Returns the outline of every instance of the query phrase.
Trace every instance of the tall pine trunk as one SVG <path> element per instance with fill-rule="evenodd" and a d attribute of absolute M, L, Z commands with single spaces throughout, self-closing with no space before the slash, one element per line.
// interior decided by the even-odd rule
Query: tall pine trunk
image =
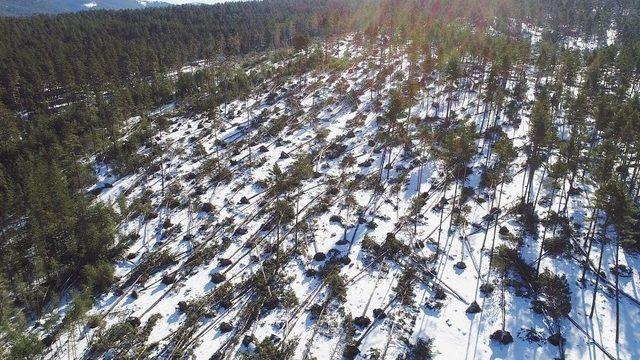
<path fill-rule="evenodd" d="M 619 264 L 619 256 L 620 236 L 616 236 L 616 243 L 615 266 L 616 270 L 615 275 L 615 282 L 616 304 L 616 337 L 615 341 L 617 345 L 619 342 L 619 325 L 620 315 L 619 292 L 619 275 L 620 271 Z"/>
<path fill-rule="evenodd" d="M 596 208 L 593 212 L 591 221 L 590 222 L 588 231 L 586 236 L 586 240 L 588 243 L 588 247 L 586 255 L 585 264 L 584 264 L 580 281 L 582 283 L 584 283 L 587 269 L 588 269 L 590 260 L 590 253 L 592 248 L 596 227 L 597 229 L 597 223 L 598 211 Z"/>
<path fill-rule="evenodd" d="M 597 292 L 600 280 L 600 275 L 604 254 L 604 236 L 601 244 L 599 261 L 596 273 L 596 281 L 594 289 L 591 308 L 589 316 L 591 320 L 593 317 Z M 602 228 L 603 234 L 606 234 L 606 230 L 608 221 L 608 218 L 606 218 Z"/>

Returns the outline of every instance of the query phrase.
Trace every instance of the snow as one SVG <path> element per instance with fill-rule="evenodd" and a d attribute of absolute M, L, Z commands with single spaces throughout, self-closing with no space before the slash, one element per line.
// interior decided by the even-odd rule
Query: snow
<path fill-rule="evenodd" d="M 367 66 L 367 55 L 349 37 L 340 41 L 333 55 L 355 58 L 350 69 L 336 76 L 345 80 L 351 90 L 363 89 L 354 107 L 336 89 L 335 75 L 328 70 L 312 72 L 301 85 L 295 77 L 276 86 L 298 101 L 301 112 L 295 112 L 285 95 L 269 106 L 266 93 L 252 93 L 247 104 L 235 100 L 228 105 L 224 128 L 216 137 L 227 142 L 226 149 L 217 145 L 210 121 L 204 114 L 186 117 L 171 103 L 149 114 L 168 116 L 173 125 L 158 134 L 166 182 L 180 185 L 179 199 L 192 202 L 193 207 L 170 209 L 162 202 L 162 171 L 146 173 L 144 169 L 118 179 L 107 164 L 95 164 L 99 184 L 112 184 L 101 192 L 97 200 L 112 204 L 122 194 L 130 204 L 146 190 L 151 191 L 153 209 L 159 214 L 155 219 L 128 218 L 119 226 L 122 233 L 134 232 L 140 236 L 128 249 L 136 257 L 118 262 L 115 273 L 123 279 L 150 253 L 166 248 L 177 255 L 177 263 L 151 275 L 148 279 L 125 290 L 123 297 L 111 292 L 101 297 L 90 313 L 104 315 L 109 326 L 133 315 L 145 322 L 154 313 L 162 316 L 147 342 L 158 342 L 161 350 L 187 317 L 177 309 L 179 301 L 197 299 L 220 287 L 209 281 L 212 273 L 226 271 L 227 282 L 241 284 L 257 273 L 268 256 L 244 244 L 257 233 L 257 241 L 273 242 L 276 234 L 259 230 L 268 216 L 259 212 L 260 201 L 274 201 L 254 182 L 266 179 L 275 163 L 286 172 L 297 154 L 318 153 L 333 141 L 340 141 L 356 159 L 355 165 L 344 169 L 338 159 L 319 158 L 315 169 L 322 175 L 303 181 L 298 206 L 305 209 L 317 203 L 332 181 L 344 184 L 343 173 L 347 179 L 378 174 L 382 155 L 368 143 L 379 130 L 376 119 L 384 110 L 376 112 L 364 80 L 374 73 Z M 446 207 L 441 241 L 443 252 L 434 265 L 439 281 L 448 286 L 441 310 L 428 309 L 424 304 L 435 296 L 432 287 L 416 281 L 414 306 L 401 306 L 393 300 L 393 290 L 403 269 L 397 262 L 373 259 L 361 247 L 365 234 L 381 244 L 388 233 L 393 233 L 422 259 L 434 254 L 440 211 L 432 211 L 442 195 L 452 199 L 455 183 L 438 188 L 446 169 L 436 161 L 428 161 L 422 170 L 421 192 L 431 190 L 415 234 L 411 223 L 398 229 L 417 193 L 419 170 L 400 147 L 391 152 L 394 168 L 383 172 L 384 193 L 379 194 L 363 186 L 351 194 L 367 221 L 374 220 L 378 225 L 374 230 L 358 223 L 358 216 L 344 207 L 345 190 L 331 198 L 330 210 L 310 220 L 311 234 L 300 234 L 302 253 L 281 270 L 293 278 L 289 286 L 302 304 L 292 310 L 279 307 L 260 316 L 250 331 L 259 341 L 272 335 L 297 339 L 296 360 L 309 353 L 319 359 L 339 358 L 346 343 L 340 323 L 347 314 L 373 316 L 372 311 L 390 304 L 386 319 L 376 321 L 360 345 L 361 357 L 376 348 L 390 359 L 407 351 L 403 338 L 414 344 L 419 337 L 432 338 L 438 359 L 542 359 L 558 357 L 560 350 L 544 340 L 535 344 L 524 339 L 522 332 L 533 328 L 549 337 L 549 321 L 531 310 L 531 299 L 516 295 L 510 287 L 505 291 L 506 327 L 514 337 L 514 343 L 504 346 L 491 341 L 488 336 L 501 327 L 500 289 L 486 296 L 478 291 L 489 269 L 488 249 L 481 250 L 485 234 L 469 225 L 465 228 L 448 227 L 451 204 Z M 588 318 L 594 278 L 589 272 L 586 285 L 578 284 L 582 269 L 576 261 L 545 256 L 540 267 L 567 276 L 572 296 L 571 318 L 610 353 L 621 359 L 640 358 L 640 345 L 635 334 L 640 321 L 640 306 L 622 296 L 621 343 L 614 344 L 615 298 L 599 289 L 594 320 Z M 312 259 L 316 252 L 347 254 L 352 262 L 340 270 L 348 285 L 345 303 L 331 301 L 327 312 L 318 321 L 312 319 L 307 308 L 327 300 L 330 295 L 318 277 L 304 276 L 307 268 L 319 269 L 322 264 Z M 234 334 L 218 332 L 221 321 L 235 321 L 249 296 L 238 297 L 231 309 L 219 311 L 216 317 L 199 321 L 200 338 L 191 345 L 196 358 L 208 358 Z M 192 250 L 200 245 L 221 242 L 221 233 L 230 234 L 222 224 L 226 217 L 248 229 L 246 235 L 232 235 L 230 243 L 211 260 L 178 277 L 177 286 L 162 284 L 162 274 L 181 270 Z M 606 359 L 605 354 L 567 319 L 561 321 L 567 358 Z M 209 173 L 188 181 L 186 175 L 199 172 L 206 161 L 220 154 L 238 162 L 230 184 L 208 183 Z M 524 173 L 519 170 L 526 156 L 521 151 L 511 170 L 514 178 L 502 189 L 502 209 L 507 209 L 519 200 Z M 451 102 L 454 110 L 479 126 L 483 114 L 476 109 L 476 92 L 458 90 L 460 100 Z M 433 100 L 444 101 L 443 84 L 436 84 L 411 110 L 419 118 L 436 115 Z M 283 115 L 290 120 L 278 136 L 269 139 L 264 128 L 247 126 L 262 112 L 270 122 Z M 486 202 L 470 200 L 469 224 L 480 223 L 489 210 L 490 188 L 475 194 Z M 589 214 L 589 190 L 569 201 L 569 212 L 579 224 Z M 635 271 L 631 277 L 621 279 L 621 288 L 634 299 L 639 299 L 640 276 Z M 521 252 L 526 262 L 535 263 L 541 240 L 526 238 Z M 527 112 L 519 129 L 504 127 L 517 147 L 527 142 Z M 474 172 L 466 179 L 466 186 L 478 187 L 483 155 L 474 158 Z M 165 219 L 182 226 L 182 231 L 164 240 L 162 225 Z M 513 216 L 501 216 L 496 231 L 505 225 L 512 233 L 518 233 L 519 225 Z M 244 139 L 256 140 L 251 152 L 255 166 L 247 167 L 249 148 L 243 145 L 233 154 L 233 145 Z M 66 335 L 80 349 L 86 349 L 95 331 L 88 330 L 81 338 Z M 348 226 L 345 238 L 354 246 L 337 244 L 344 237 L 344 226 L 329 220 L 332 215 L 340 215 Z M 605 246 L 603 270 L 611 268 L 614 243 Z M 395 194 L 390 181 L 406 171 L 408 180 Z M 211 202 L 217 211 L 210 215 L 198 211 L 197 202 Z M 382 98 L 397 85 L 391 76 L 382 88 Z M 483 312 L 469 315 L 465 310 L 475 299 Z M 637 258 L 625 254 L 621 262 L 638 269 Z M 192 154 L 196 142 L 203 146 L 207 155 L 200 157 Z M 315 134 L 322 128 L 329 133 L 324 142 L 315 141 Z M 392 59 L 394 69 L 406 69 L 406 59 Z M 197 71 L 205 62 L 183 67 L 182 72 Z M 239 262 L 223 269 L 218 262 L 223 258 Z M 48 356 L 52 358 L 65 357 L 66 346 Z M 463 259 L 468 267 L 461 271 L 452 265 Z M 248 350 L 237 344 L 228 352 L 235 354 Z M 424 249 L 414 250 L 416 240 L 428 242 Z M 293 235 L 288 236 L 282 246 L 293 247 Z M 133 130 L 139 118 L 131 118 L 126 126 Z M 495 228 L 490 225 L 486 236 L 490 244 Z M 362 115 L 362 126 L 353 128 L 351 123 Z M 600 249 L 593 246 L 591 260 L 600 256 Z M 374 160 L 369 168 L 357 165 L 368 159 Z M 496 236 L 496 246 L 510 241 Z M 188 230 L 195 237 L 190 241 L 183 239 Z M 538 205 L 538 214 L 545 214 L 548 208 Z M 416 127 L 402 119 L 411 133 Z M 356 339 L 364 334 L 364 329 L 356 329 Z M 350 130 L 356 131 L 353 138 L 343 136 Z M 257 263 L 250 261 L 251 254 L 261 258 Z M 242 197 L 250 199 L 249 204 L 239 204 Z M 135 287 L 138 298 L 127 295 Z M 478 139 L 479 153 L 485 145 Z M 258 151 L 262 145 L 268 149 L 263 154 Z M 541 189 L 541 196 L 549 195 L 547 189 Z M 550 206 L 560 206 L 557 197 Z M 539 170 L 536 185 L 543 179 Z M 282 152 L 292 156 L 282 160 Z M 197 186 L 204 190 L 194 195 Z M 575 46 L 589 46 L 578 41 Z"/>

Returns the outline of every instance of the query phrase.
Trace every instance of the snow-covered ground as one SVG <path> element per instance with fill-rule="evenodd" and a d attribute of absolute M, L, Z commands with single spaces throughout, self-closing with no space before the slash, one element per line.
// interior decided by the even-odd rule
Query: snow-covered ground
<path fill-rule="evenodd" d="M 345 72 L 316 71 L 272 85 L 275 100 L 266 93 L 252 93 L 246 101 L 235 101 L 219 109 L 220 131 L 214 131 L 214 120 L 204 114 L 185 116 L 171 107 L 164 109 L 172 124 L 152 140 L 162 151 L 154 166 L 118 179 L 105 164 L 97 164 L 99 182 L 111 184 L 99 194 L 99 200 L 114 204 L 123 195 L 129 205 L 142 196 L 149 198 L 155 216 L 130 216 L 119 225 L 122 234 L 137 234 L 126 259 L 117 264 L 118 288 L 101 297 L 89 314 L 105 319 L 107 328 L 134 316 L 144 324 L 155 314 L 161 315 L 146 342 L 157 345 L 152 356 L 170 357 L 177 340 L 198 358 L 207 359 L 223 347 L 229 359 L 252 349 L 240 343 L 245 334 L 253 334 L 259 341 L 270 336 L 286 340 L 297 339 L 295 358 L 340 359 L 347 342 L 361 339 L 359 357 L 394 359 L 420 338 L 430 338 L 439 359 L 548 359 L 560 356 L 560 350 L 545 339 L 551 335 L 549 320 L 531 310 L 531 299 L 509 287 L 505 293 L 506 328 L 514 337 L 514 342 L 505 346 L 489 339 L 490 334 L 501 328 L 501 291 L 483 295 L 478 287 L 485 282 L 489 267 L 489 245 L 482 249 L 483 241 L 512 245 L 512 241 L 492 233 L 504 226 L 513 234 L 521 234 L 521 225 L 509 210 L 522 194 L 524 150 L 511 167 L 512 180 L 502 187 L 500 222 L 484 231 L 493 189 L 479 189 L 485 147 L 482 138 L 476 141 L 478 152 L 465 185 L 477 190 L 469 199 L 468 226 L 450 226 L 451 200 L 456 192 L 454 182 L 441 185 L 449 169 L 420 150 L 416 123 L 405 118 L 399 120 L 412 138 L 412 147 L 393 146 L 389 153 L 383 150 L 377 136 L 383 130 L 377 119 L 384 114 L 389 91 L 402 85 L 392 73 L 375 95 L 367 84 L 378 71 L 369 65 L 378 59 L 345 39 L 335 49 L 337 57 L 350 56 L 350 66 Z M 615 299 L 609 286 L 600 284 L 593 321 L 588 316 L 595 277 L 588 271 L 586 285 L 580 284 L 581 266 L 575 259 L 544 256 L 541 267 L 567 276 L 572 298 L 571 320 L 561 319 L 567 359 L 607 359 L 596 343 L 617 359 L 640 359 L 640 344 L 635 332 L 640 318 L 639 274 L 621 280 L 621 288 L 629 297 L 621 297 L 621 342 L 615 343 Z M 264 250 L 280 236 L 282 253 L 297 249 L 280 272 L 290 277 L 285 282 L 298 300 L 298 305 L 263 310 L 250 328 L 223 333 L 218 328 L 223 321 L 235 325 L 251 298 L 252 291 L 237 294 L 229 310 L 211 303 L 216 316 L 199 318 L 189 340 L 178 338 L 188 321 L 179 304 L 205 298 L 225 283 L 239 288 L 256 278 L 266 261 L 277 255 Z M 293 172 L 298 157 L 311 153 L 316 174 L 286 196 L 305 228 L 295 232 L 289 224 L 278 231 L 261 229 L 271 215 L 266 209 L 277 199 L 256 182 L 270 179 L 275 164 L 286 174 Z M 410 259 L 418 259 L 434 270 L 436 280 L 427 281 L 429 275 L 419 267 L 421 280 L 414 284 L 414 306 L 404 306 L 394 300 L 393 289 Z M 446 104 L 443 84 L 436 80 L 422 89 L 410 113 L 421 124 L 429 124 L 425 119 L 445 116 L 442 104 L 437 115 L 434 103 Z M 308 269 L 320 270 L 330 257 L 351 259 L 339 269 L 348 287 L 345 302 L 331 298 L 320 276 L 310 276 Z M 411 248 L 411 255 L 399 261 L 373 256 L 361 247 L 366 236 L 381 245 L 389 233 Z M 481 128 L 483 113 L 475 91 L 459 89 L 451 107 L 460 118 Z M 173 253 L 175 262 L 141 278 L 131 278 L 149 256 L 163 251 Z M 568 213 L 578 225 L 589 215 L 591 190 L 583 183 L 584 191 L 570 199 Z M 89 348 L 99 330 L 86 328 L 61 337 L 59 344 L 73 343 L 76 355 Z M 386 318 L 373 321 L 370 328 L 356 326 L 355 337 L 347 338 L 342 322 L 348 314 L 374 319 L 373 310 L 385 308 Z M 427 200 L 416 227 L 407 219 L 419 185 Z M 525 261 L 535 265 L 541 241 L 527 236 L 520 252 Z M 519 128 L 502 127 L 518 147 L 527 141 L 527 109 Z M 425 261 L 435 253 L 441 212 L 435 208 L 443 195 L 449 200 L 442 213 L 441 254 L 434 263 Z M 215 244 L 212 257 L 201 264 L 191 267 L 192 255 Z M 435 302 L 434 281 L 444 286 L 446 297 L 438 310 L 424 306 Z M 603 268 L 610 279 L 615 243 L 605 246 Z M 389 66 L 395 71 L 407 72 L 408 60 L 392 53 Z M 215 158 L 231 172 L 229 181 L 216 181 Z M 560 205 L 560 190 L 553 200 L 537 207 L 539 216 Z M 66 358 L 70 351 L 68 346 L 54 346 L 49 358 Z M 620 261 L 637 270 L 639 258 L 624 254 Z M 477 301 L 483 311 L 472 315 L 465 312 L 472 301 Z M 317 319 L 309 309 L 326 301 L 326 308 Z M 328 156 L 332 144 L 346 145 L 344 153 Z M 365 185 L 367 178 L 382 179 L 379 191 Z M 524 338 L 532 328 L 543 336 L 536 342 Z M 213 273 L 224 273 L 226 280 L 218 285 L 210 280 Z M 310 214 L 310 210 L 323 201 L 328 211 Z M 600 255 L 599 245 L 590 251 L 592 262 Z M 284 128 L 274 134 L 268 131 L 278 121 Z M 325 261 L 313 260 L 318 251 L 328 255 Z M 175 282 L 162 282 L 166 274 L 176 274 Z M 541 169 L 536 175 L 536 192 L 543 175 Z M 393 164 L 379 173 L 381 161 Z M 375 99 L 379 95 L 384 105 L 377 110 Z M 467 266 L 462 270 L 453 265 L 462 260 Z M 343 160 L 348 154 L 354 158 L 353 164 Z M 139 153 L 149 155 L 152 149 L 142 148 Z M 360 184 L 349 191 L 346 183 Z M 551 194 L 543 187 L 541 197 Z M 420 167 L 420 159 L 431 159 Z M 201 211 L 207 202 L 212 208 Z"/>

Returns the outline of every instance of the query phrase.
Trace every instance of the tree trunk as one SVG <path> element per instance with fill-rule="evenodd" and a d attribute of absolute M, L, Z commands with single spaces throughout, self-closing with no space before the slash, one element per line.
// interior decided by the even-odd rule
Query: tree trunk
<path fill-rule="evenodd" d="M 347 233 L 349 221 L 350 210 L 350 206 L 348 204 L 347 207 L 347 212 L 346 212 L 344 228 L 343 235 L 343 240 L 346 241 L 347 241 Z"/>
<path fill-rule="evenodd" d="M 481 247 L 481 251 L 483 251 L 485 247 L 486 242 L 488 235 L 488 230 L 493 218 L 491 217 L 486 226 L 485 231 L 483 242 Z M 497 192 L 497 185 L 496 183 L 493 187 L 493 193 L 489 210 L 489 215 L 491 215 L 491 211 L 493 208 Z"/>
<path fill-rule="evenodd" d="M 382 180 L 382 176 L 385 162 L 386 158 L 387 147 L 385 146 L 383 149 L 383 154 L 382 152 L 381 160 L 379 168 L 379 182 L 383 181 Z"/>
<path fill-rule="evenodd" d="M 438 234 L 436 250 L 436 254 L 435 259 L 437 259 L 439 255 L 440 249 L 441 236 L 443 219 L 444 210 L 445 204 L 444 206 L 444 201 L 441 201 L 441 211 L 438 229 Z M 445 186 L 445 189 L 442 200 L 446 199 L 446 184 Z"/>
<path fill-rule="evenodd" d="M 565 202 L 565 204 L 563 208 L 562 213 L 565 214 L 567 213 L 568 205 L 570 197 L 570 195 L 573 189 L 573 186 L 577 173 L 574 171 L 569 181 L 569 188 L 568 186 Z"/>
<path fill-rule="evenodd" d="M 421 188 L 422 177 L 424 162 L 423 164 L 422 157 L 421 158 L 421 163 L 419 167 L 418 180 L 418 182 L 416 186 L 416 198 L 417 200 L 416 205 L 418 205 L 420 201 L 421 193 L 420 194 Z M 414 210 L 416 211 L 415 215 L 414 224 L 414 237 L 416 236 L 417 232 L 417 226 L 420 212 L 420 208 L 418 207 Z"/>
<path fill-rule="evenodd" d="M 546 237 L 547 229 L 546 225 L 544 228 L 541 244 L 538 258 L 537 262 L 536 273 L 538 277 L 540 273 L 539 269 L 540 269 L 541 260 L 543 255 L 543 244 Z M 555 193 L 556 191 L 555 186 L 551 196 L 551 203 L 548 210 L 547 215 L 548 216 L 550 215 L 552 206 L 553 204 L 553 200 L 555 197 Z"/>
<path fill-rule="evenodd" d="M 615 341 L 617 345 L 619 342 L 619 323 L 620 315 L 619 292 L 619 275 L 620 271 L 619 264 L 619 254 L 620 236 L 617 236 L 616 243 L 615 266 L 616 270 L 615 277 L 615 281 L 616 303 L 616 337 Z"/>
<path fill-rule="evenodd" d="M 298 194 L 296 198 L 296 203 L 295 222 L 295 230 L 294 235 L 295 247 L 297 250 L 298 244 L 298 215 L 300 210 L 299 209 L 299 200 L 301 195 L 300 193 L 300 189 L 298 189 Z"/>
<path fill-rule="evenodd" d="M 538 203 L 539 195 L 540 195 L 544 180 L 545 180 L 546 174 L 550 165 L 550 163 L 551 153 L 550 148 L 547 153 L 547 158 L 545 167 L 544 167 L 542 176 L 540 182 L 540 186 L 539 186 L 535 196 L 534 203 L 534 208 Z"/>
<path fill-rule="evenodd" d="M 389 155 L 387 166 L 386 178 L 387 180 L 389 179 L 391 167 L 392 155 L 393 148 L 391 148 L 390 147 L 388 157 Z"/>
<path fill-rule="evenodd" d="M 588 241 L 588 247 L 586 255 L 585 264 L 584 264 L 580 281 L 582 283 L 584 283 L 586 272 L 589 266 L 590 258 L 590 254 L 597 225 L 598 210 L 597 209 L 592 213 L 592 218 L 590 222 L 588 231 L 586 241 Z"/>
<path fill-rule="evenodd" d="M 454 214 L 456 205 L 457 196 L 458 184 L 458 180 L 455 181 L 454 191 L 454 195 L 452 201 L 452 205 L 448 233 L 452 231 L 451 230 Z"/>
<path fill-rule="evenodd" d="M 594 289 L 591 308 L 589 318 L 592 319 L 593 317 L 597 292 L 600 279 L 600 273 L 603 259 L 604 255 L 604 241 L 602 241 L 601 246 L 600 252 L 600 256 L 598 266 L 596 273 L 596 281 Z M 603 231 L 606 231 L 606 227 L 605 225 Z"/>
<path fill-rule="evenodd" d="M 534 177 L 535 175 L 536 167 L 533 161 L 530 164 L 530 168 L 529 170 L 526 188 L 526 203 L 531 204 L 530 199 L 531 194 L 532 190 Z"/>
<path fill-rule="evenodd" d="M 506 271 L 507 273 L 506 267 L 505 267 L 502 274 L 501 289 L 501 297 L 502 317 L 502 330 L 504 333 L 506 326 L 506 308 L 505 289 L 505 285 Z"/>
<path fill-rule="evenodd" d="M 493 259 L 494 252 L 495 246 L 495 240 L 497 231 L 498 217 L 496 212 L 492 242 L 491 248 L 489 256 L 489 267 L 487 275 L 487 283 L 489 280 L 491 271 L 491 267 Z M 501 180 L 503 180 L 501 184 L 500 193 L 498 197 L 498 202 L 497 207 L 500 208 L 502 193 L 503 188 L 504 184 L 504 179 Z"/>

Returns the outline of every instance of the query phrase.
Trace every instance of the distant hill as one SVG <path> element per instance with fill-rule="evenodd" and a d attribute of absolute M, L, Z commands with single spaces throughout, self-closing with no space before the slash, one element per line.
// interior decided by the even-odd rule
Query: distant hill
<path fill-rule="evenodd" d="M 28 16 L 36 14 L 52 14 L 100 9 L 139 9 L 147 7 L 168 6 L 168 3 L 142 0 L 141 0 L 0 0 L 0 16 Z"/>

